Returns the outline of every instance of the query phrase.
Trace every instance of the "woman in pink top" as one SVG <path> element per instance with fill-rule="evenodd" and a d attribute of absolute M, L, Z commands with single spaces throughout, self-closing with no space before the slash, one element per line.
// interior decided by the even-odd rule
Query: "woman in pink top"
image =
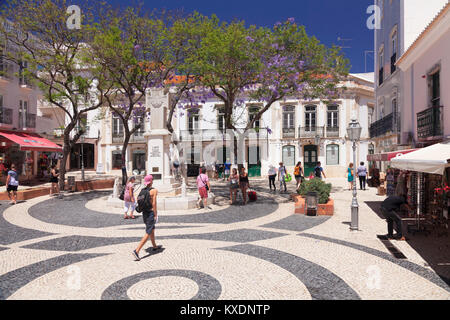
<path fill-rule="evenodd" d="M 206 172 L 206 168 L 200 168 L 200 173 L 198 177 L 197 178 L 197 185 L 199 192 L 200 198 L 198 202 L 197 203 L 197 207 L 200 208 L 200 204 L 203 200 L 204 209 L 205 208 L 211 209 L 211 208 L 207 206 L 208 190 L 210 190 L 210 185 L 208 177 L 204 172 Z"/>
<path fill-rule="evenodd" d="M 124 215 L 125 213 L 124 219 L 128 219 L 128 212 L 131 208 L 131 213 L 130 218 L 135 220 L 135 216 L 133 214 L 136 206 L 136 202 L 134 194 L 134 187 L 135 177 L 130 177 L 126 185 L 125 189 L 124 198 L 125 203 L 124 206 Z"/>

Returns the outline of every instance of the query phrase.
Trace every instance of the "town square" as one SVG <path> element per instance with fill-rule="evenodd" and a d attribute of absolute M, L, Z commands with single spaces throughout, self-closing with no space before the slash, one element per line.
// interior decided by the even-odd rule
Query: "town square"
<path fill-rule="evenodd" d="M 352 37 L 336 37 L 313 21 L 315 1 L 303 0 L 307 13 L 281 11 L 282 18 L 263 23 L 254 16 L 223 11 L 220 4 L 203 8 L 149 1 L 142 4 L 88 1 L 75 4 L 60 0 L 8 1 L 0 6 L 0 218 L 0 300 L 146 300 L 255 301 L 245 306 L 208 307 L 185 302 L 177 312 L 181 315 L 212 317 L 221 311 L 265 315 L 271 307 L 263 301 L 338 300 L 450 300 L 450 239 L 448 218 L 450 207 L 450 90 L 450 3 L 446 0 L 388 0 L 350 1 L 338 10 L 357 5 L 358 19 L 340 27 Z M 328 12 L 339 9 L 330 1 Z"/>

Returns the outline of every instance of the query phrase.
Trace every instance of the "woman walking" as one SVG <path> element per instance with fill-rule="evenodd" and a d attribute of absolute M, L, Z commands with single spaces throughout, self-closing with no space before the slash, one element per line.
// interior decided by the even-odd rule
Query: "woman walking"
<path fill-rule="evenodd" d="M 129 219 L 127 218 L 135 219 L 135 216 L 133 215 L 136 205 L 136 200 L 134 194 L 134 187 L 135 177 L 133 176 L 129 178 L 125 187 L 124 200 L 125 201 L 124 206 L 124 215 L 125 213 L 124 219 Z M 131 208 L 131 213 L 130 217 L 128 217 L 128 213 Z"/>
<path fill-rule="evenodd" d="M 296 181 L 297 185 L 296 190 L 298 190 L 299 189 L 304 178 L 303 177 L 303 168 L 301 166 L 301 162 L 298 162 L 294 170 L 294 174 Z"/>
<path fill-rule="evenodd" d="M 276 168 L 272 165 L 271 164 L 268 171 L 269 183 L 270 191 L 272 191 L 272 185 L 273 187 L 274 192 L 276 192 L 275 180 L 276 178 L 277 172 Z"/>
<path fill-rule="evenodd" d="M 6 181 L 8 196 L 11 201 L 11 203 L 9 204 L 15 205 L 17 200 L 17 191 L 19 184 L 19 179 L 18 181 L 19 176 L 17 172 L 16 173 L 16 168 L 15 164 L 11 164 L 11 169 L 8 173 L 7 179 Z"/>
<path fill-rule="evenodd" d="M 353 188 L 354 179 L 352 178 L 354 177 L 353 174 L 353 163 L 350 163 L 348 169 L 347 168 L 348 174 L 349 190 L 351 191 Z"/>
<path fill-rule="evenodd" d="M 230 204 L 232 205 L 236 200 L 237 196 L 237 192 L 239 188 L 239 176 L 236 168 L 234 168 L 233 167 L 232 172 L 228 180 L 230 181 Z"/>
<path fill-rule="evenodd" d="M 51 167 L 50 176 L 51 188 L 50 193 L 51 195 L 57 193 L 55 194 L 59 194 L 59 187 L 58 183 L 59 173 L 57 169 L 55 164 L 52 164 Z"/>
<path fill-rule="evenodd" d="M 239 176 L 239 181 L 240 187 L 243 197 L 244 205 L 246 205 L 247 201 L 247 191 L 249 187 L 249 183 L 248 174 L 246 173 L 245 168 L 243 168 L 241 169 L 241 173 Z"/>

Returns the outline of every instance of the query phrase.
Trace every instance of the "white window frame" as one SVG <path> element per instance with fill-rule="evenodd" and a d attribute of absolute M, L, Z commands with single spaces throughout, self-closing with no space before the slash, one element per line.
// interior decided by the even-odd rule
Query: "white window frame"
<path fill-rule="evenodd" d="M 29 112 L 29 104 L 28 100 L 24 100 L 20 99 L 19 102 L 19 128 L 26 128 L 26 122 L 27 116 Z"/>
<path fill-rule="evenodd" d="M 328 144 L 326 147 L 326 164 L 329 165 L 339 165 L 340 161 L 340 149 L 338 144 Z M 337 147 L 337 161 L 333 162 L 329 161 L 332 159 L 329 156 L 329 151 L 334 151 L 330 148 L 332 147 Z"/>

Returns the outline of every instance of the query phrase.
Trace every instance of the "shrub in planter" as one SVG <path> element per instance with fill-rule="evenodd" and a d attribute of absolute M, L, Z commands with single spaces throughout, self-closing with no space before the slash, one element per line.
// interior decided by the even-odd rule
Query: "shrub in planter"
<path fill-rule="evenodd" d="M 319 200 L 319 204 L 324 204 L 328 203 L 331 191 L 332 186 L 331 184 L 327 184 L 323 181 L 320 179 L 315 178 L 307 181 L 304 181 L 301 185 L 298 191 L 298 193 L 304 197 L 306 197 L 307 193 L 310 192 L 317 192 Z"/>

